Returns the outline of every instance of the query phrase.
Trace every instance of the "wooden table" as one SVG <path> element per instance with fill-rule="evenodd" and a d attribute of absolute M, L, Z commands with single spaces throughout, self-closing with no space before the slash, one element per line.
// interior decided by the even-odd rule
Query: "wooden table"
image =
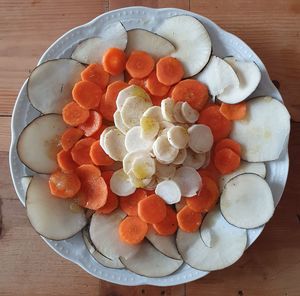
<path fill-rule="evenodd" d="M 174 287 L 162 288 L 148 286 L 132 287 L 119 286 L 95 279 L 77 266 L 54 253 L 40 238 L 29 224 L 25 211 L 15 194 L 9 174 L 8 157 L 10 138 L 10 119 L 15 99 L 22 84 L 29 72 L 36 64 L 40 56 L 51 43 L 63 33 L 75 26 L 85 23 L 103 12 L 125 6 L 140 5 L 155 7 L 177 7 L 193 11 L 208 17 L 229 31 L 239 36 L 249 44 L 263 60 L 272 78 L 279 82 L 281 91 L 295 120 L 300 120 L 299 82 L 300 76 L 300 0 L 244 0 L 217 0 L 213 1 L 181 0 L 148 0 L 142 1 L 112 0 L 98 1 L 60 0 L 0 0 L 0 198 L 0 295 L 147 295 L 170 295 L 174 296 L 191 295 L 224 295 L 253 296 L 268 295 L 293 296 L 300 295 L 300 205 L 299 200 L 300 184 L 299 180 L 300 170 L 300 123 L 293 122 L 290 143 L 290 172 L 285 192 L 273 218 L 257 241 L 236 264 L 222 271 L 217 271 L 198 281 Z"/>

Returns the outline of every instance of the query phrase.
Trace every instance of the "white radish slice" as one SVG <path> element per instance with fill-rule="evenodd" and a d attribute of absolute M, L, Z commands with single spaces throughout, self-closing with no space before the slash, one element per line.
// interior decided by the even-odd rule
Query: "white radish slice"
<path fill-rule="evenodd" d="M 140 246 L 139 250 L 135 255 L 128 258 L 120 257 L 120 261 L 124 264 L 127 269 L 137 274 L 142 275 L 148 277 L 159 278 L 171 274 L 177 270 L 182 265 L 183 261 L 181 260 L 176 260 L 171 258 L 164 255 L 152 246 L 149 242 L 145 240 Z"/>
<path fill-rule="evenodd" d="M 98 251 L 106 257 L 115 261 L 117 261 L 120 256 L 127 258 L 135 255 L 139 249 L 141 245 L 130 245 L 122 242 L 119 237 L 118 228 L 121 221 L 126 217 L 125 213 L 119 210 L 115 210 L 115 211 L 108 215 L 104 215 L 95 213 L 91 219 L 89 231 L 90 237 L 93 244 Z"/>
<path fill-rule="evenodd" d="M 175 122 L 175 120 L 174 115 L 173 117 L 175 103 L 173 99 L 171 98 L 166 98 L 161 101 L 161 107 L 162 115 L 164 119 L 165 120 L 171 122 Z"/>
<path fill-rule="evenodd" d="M 173 179 L 176 182 L 180 189 L 181 193 L 182 196 L 187 197 L 192 197 L 201 189 L 202 185 L 202 180 L 200 176 L 196 170 L 193 168 L 184 166 L 177 169 L 177 170 Z"/>
<path fill-rule="evenodd" d="M 110 84 L 116 81 L 123 81 L 125 80 L 124 73 L 124 72 L 121 73 L 117 75 L 110 75 L 109 79 L 109 83 L 107 84 Z"/>
<path fill-rule="evenodd" d="M 211 151 L 209 151 L 205 153 L 205 161 L 203 165 L 202 164 L 202 168 L 206 168 L 210 163 L 211 159 Z"/>
<path fill-rule="evenodd" d="M 24 128 L 19 137 L 17 145 L 17 152 L 20 159 L 24 164 L 32 170 L 39 173 L 46 174 L 51 173 L 57 169 L 58 165 L 57 166 L 56 156 L 59 150 L 61 150 L 60 143 L 60 138 L 62 134 L 67 128 L 67 126 L 60 115 L 56 114 L 48 114 L 36 118 Z"/>
<path fill-rule="evenodd" d="M 78 206 L 74 207 L 75 203 L 72 199 L 63 199 L 54 197 L 50 192 L 48 183 L 49 177 L 45 176 L 35 175 L 32 179 L 28 187 L 26 198 L 26 207 L 27 215 L 34 229 L 41 235 L 49 239 L 58 240 L 66 239 L 71 237 L 81 230 L 87 223 L 87 220 L 84 213 L 84 209 Z"/>
<path fill-rule="evenodd" d="M 174 204 L 180 201 L 181 197 L 181 192 L 179 187 L 176 182 L 175 182 L 171 180 L 166 180 L 159 183 L 158 184 L 155 190 L 155 193 L 159 196 L 168 204 Z"/>
<path fill-rule="evenodd" d="M 207 214 L 203 222 L 200 230 L 202 235 L 198 232 L 188 233 L 178 229 L 176 240 L 178 250 L 185 262 L 194 268 L 205 271 L 219 270 L 229 266 L 236 262 L 243 254 L 246 248 L 247 242 L 247 231 L 230 225 L 222 216 L 218 207 L 217 207 L 212 211 Z M 209 248 L 206 244 L 210 246 Z"/>
<path fill-rule="evenodd" d="M 114 114 L 113 119 L 114 117 L 114 123 L 118 130 L 119 129 L 125 136 L 128 131 L 130 129 L 125 125 L 121 116 L 120 111 L 117 110 Z"/>
<path fill-rule="evenodd" d="M 229 57 L 224 59 L 233 69 L 237 75 L 239 80 L 239 84 L 230 86 L 222 93 L 218 97 L 218 99 L 223 102 L 231 104 L 239 103 L 248 97 L 257 87 L 261 79 L 261 73 L 258 67 L 254 62 L 250 61 L 238 61 L 233 57 Z"/>
<path fill-rule="evenodd" d="M 144 150 L 149 151 L 153 148 L 152 147 L 154 140 L 151 140 L 142 138 L 141 133 L 142 135 L 142 128 L 139 126 L 134 126 L 136 127 L 132 127 L 127 133 L 125 139 L 125 146 L 128 152 L 132 152 L 140 150 Z"/>
<path fill-rule="evenodd" d="M 131 172 L 133 171 L 129 172 L 128 176 L 131 183 L 135 188 L 143 188 L 147 186 L 152 180 L 152 178 L 148 178 L 142 179 L 137 178 L 133 172 Z"/>
<path fill-rule="evenodd" d="M 126 154 L 123 160 L 123 169 L 126 174 L 127 174 L 131 171 L 133 162 L 136 158 L 145 158 L 149 157 L 149 152 L 146 150 L 139 150 L 131 152 L 130 152 Z"/>
<path fill-rule="evenodd" d="M 180 126 L 175 126 L 167 130 L 167 136 L 168 140 L 172 146 L 178 149 L 182 149 L 186 147 L 189 141 L 189 135 L 186 129 Z"/>
<path fill-rule="evenodd" d="M 212 148 L 213 142 L 213 135 L 210 128 L 208 126 L 201 124 L 196 124 L 191 126 L 188 130 L 189 138 L 189 146 L 193 151 L 197 153 L 201 153 L 208 152 Z"/>
<path fill-rule="evenodd" d="M 106 128 L 105 128 L 101 134 L 100 136 L 99 143 L 100 141 L 100 145 L 106 154 L 108 154 L 108 149 L 106 148 L 104 139 L 107 133 L 110 131 L 115 129 L 115 126 L 110 126 Z"/>
<path fill-rule="evenodd" d="M 135 97 L 140 97 L 146 100 L 150 103 L 151 103 L 151 100 L 149 96 L 145 90 L 139 86 L 135 85 L 131 85 L 120 91 L 117 97 L 116 103 L 118 111 L 119 110 L 121 110 L 127 98 L 134 96 Z"/>
<path fill-rule="evenodd" d="M 156 175 L 155 177 L 154 175 L 151 179 L 150 183 L 145 186 L 144 189 L 149 190 L 155 190 L 156 187 L 158 182 L 157 181 Z"/>
<path fill-rule="evenodd" d="M 82 232 L 83 239 L 87 248 L 89 252 L 95 260 L 101 264 L 106 267 L 113 268 L 117 269 L 124 268 L 124 265 L 117 259 L 113 260 L 106 257 L 101 253 L 97 250 L 95 248 L 90 238 L 89 231 L 89 230 L 85 228 Z"/>
<path fill-rule="evenodd" d="M 176 126 L 172 123 L 164 120 L 160 122 L 160 130 L 162 130 L 173 127 L 174 126 Z"/>
<path fill-rule="evenodd" d="M 152 102 L 144 98 L 136 96 L 132 96 L 132 97 L 127 98 L 121 110 L 121 114 L 124 124 L 130 128 L 136 126 L 140 125 L 140 120 L 143 115 L 143 114 L 148 108 L 152 106 Z"/>
<path fill-rule="evenodd" d="M 187 155 L 183 163 L 184 167 L 185 166 L 191 167 L 197 170 L 201 168 L 204 164 L 206 160 L 206 153 L 196 153 L 193 151 L 189 149 L 187 151 Z"/>
<path fill-rule="evenodd" d="M 184 149 L 180 149 L 178 154 L 174 161 L 173 160 L 172 164 L 177 165 L 183 164 L 187 156 L 187 150 L 185 147 Z"/>
<path fill-rule="evenodd" d="M 105 27 L 101 28 L 101 32 L 97 34 L 99 37 L 93 37 L 82 41 L 75 49 L 72 54 L 72 58 L 86 64 L 98 63 L 102 63 L 102 59 L 103 55 L 107 49 L 112 48 L 118 48 L 122 50 L 126 49 L 127 41 L 127 33 L 123 25 L 119 22 L 115 22 Z"/>
<path fill-rule="evenodd" d="M 128 31 L 127 30 L 128 40 L 126 49 L 126 53 L 129 54 L 134 50 L 144 51 L 148 53 L 157 61 L 160 57 L 168 56 L 175 51 L 174 45 L 169 41 L 161 36 L 146 30 L 142 29 L 133 29 Z"/>
<path fill-rule="evenodd" d="M 154 119 L 155 118 L 145 116 L 143 115 L 140 121 L 141 131 L 141 136 L 142 138 L 151 140 L 155 138 L 159 131 L 160 127 L 159 122 Z"/>
<path fill-rule="evenodd" d="M 244 161 L 241 161 L 238 169 L 231 173 L 230 174 L 222 175 L 219 180 L 219 185 L 220 191 L 222 191 L 228 181 L 237 176 L 245 173 L 249 173 L 256 174 L 263 178 L 267 177 L 266 176 L 266 165 L 263 163 L 252 163 Z"/>
<path fill-rule="evenodd" d="M 138 157 L 133 160 L 132 165 L 132 171 L 137 178 L 140 179 L 148 179 L 152 177 L 155 174 L 156 168 L 154 159 L 149 156 L 145 157 Z"/>
<path fill-rule="evenodd" d="M 125 156 L 127 152 L 125 145 L 125 136 L 117 129 L 113 129 L 109 131 L 105 134 L 104 141 L 104 145 L 107 150 L 107 153 L 113 160 L 118 161 L 122 161 Z"/>
<path fill-rule="evenodd" d="M 194 123 L 198 120 L 199 116 L 199 112 L 191 107 L 188 103 L 189 102 L 183 102 L 183 103 L 181 107 L 181 113 L 185 121 L 186 122 L 190 123 Z"/>
<path fill-rule="evenodd" d="M 59 59 L 55 60 L 50 60 L 36 67 L 30 74 L 27 87 L 28 97 L 30 102 L 34 108 L 44 114 L 55 113 L 61 114 L 64 106 L 72 100 L 72 89 L 75 83 L 81 79 L 80 74 L 85 68 L 81 63 L 71 59 Z"/>
<path fill-rule="evenodd" d="M 180 150 L 172 146 L 168 140 L 167 136 L 161 135 L 163 136 L 159 136 L 155 141 L 153 145 L 153 152 L 156 157 L 158 161 L 166 163 L 170 163 L 174 161 L 178 154 L 179 151 Z"/>
<path fill-rule="evenodd" d="M 162 164 L 158 162 L 156 164 L 156 175 L 159 179 L 164 180 L 170 179 L 174 177 L 176 170 L 176 166 L 172 164 Z"/>
<path fill-rule="evenodd" d="M 119 170 L 114 172 L 110 180 L 110 189 L 116 194 L 120 196 L 127 196 L 135 192 L 136 188 L 136 187 L 133 186 L 128 176 L 122 169 Z"/>
<path fill-rule="evenodd" d="M 210 38 L 204 26 L 194 17 L 183 15 L 168 18 L 160 25 L 156 32 L 157 33 L 172 42 L 177 50 L 171 54 L 171 56 L 178 59 L 183 64 L 185 75 L 184 77 L 189 77 L 195 75 L 203 69 L 207 63 L 211 54 L 212 46 Z"/>
<path fill-rule="evenodd" d="M 255 174 L 243 174 L 235 177 L 226 184 L 220 198 L 220 208 L 224 217 L 229 223 L 238 227 L 247 229 L 259 227 L 269 221 L 273 214 L 275 208 L 271 190 L 267 182 L 259 176 Z"/>
<path fill-rule="evenodd" d="M 290 130 L 290 116 L 286 108 L 282 103 L 271 97 L 258 97 L 247 102 L 247 117 L 242 120 L 233 121 L 233 126 L 231 134 L 231 138 L 241 144 L 242 148 L 241 158 L 250 162 L 259 162 L 270 161 L 278 159 L 285 144 L 288 138 Z"/>
<path fill-rule="evenodd" d="M 173 114 L 175 121 L 181 123 L 185 123 L 186 121 L 184 117 L 183 118 L 182 109 L 183 102 L 179 101 L 175 104 L 173 111 Z"/>
<path fill-rule="evenodd" d="M 153 246 L 160 252 L 168 257 L 175 259 L 180 260 L 182 259 L 180 254 L 178 252 L 176 245 L 176 240 L 175 235 L 164 236 L 158 235 L 155 231 L 153 227 L 149 227 L 146 237 Z"/>
<path fill-rule="evenodd" d="M 154 119 L 158 122 L 159 122 L 159 123 L 163 121 L 163 118 L 161 108 L 160 106 L 153 106 L 149 108 L 144 112 L 143 116 L 148 117 L 150 117 Z"/>
<path fill-rule="evenodd" d="M 25 194 L 26 197 L 26 193 L 29 185 L 32 179 L 32 176 L 23 176 L 25 177 L 21 177 L 21 183 L 23 190 Z"/>
<path fill-rule="evenodd" d="M 233 86 L 238 87 L 239 83 L 239 80 L 235 72 L 231 66 L 222 59 L 216 56 L 212 56 L 203 71 L 197 75 L 196 79 L 205 84 L 206 84 L 209 90 L 210 94 L 214 97 L 222 93 L 229 87 Z"/>

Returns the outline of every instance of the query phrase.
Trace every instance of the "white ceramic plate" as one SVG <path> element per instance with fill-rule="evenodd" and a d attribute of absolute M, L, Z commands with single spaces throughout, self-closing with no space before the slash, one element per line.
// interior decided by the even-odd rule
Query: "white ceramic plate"
<path fill-rule="evenodd" d="M 50 46 L 40 59 L 39 64 L 48 60 L 65 57 L 70 57 L 73 50 L 79 42 L 89 37 L 96 36 L 109 24 L 118 20 L 122 22 L 126 29 L 141 28 L 153 30 L 167 17 L 184 14 L 192 16 L 200 20 L 210 34 L 213 46 L 213 54 L 222 57 L 233 55 L 239 59 L 254 60 L 262 72 L 262 78 L 256 92 L 251 96 L 268 95 L 282 101 L 281 95 L 270 80 L 266 69 L 259 57 L 241 40 L 235 36 L 225 31 L 207 18 L 184 10 L 174 9 L 153 9 L 142 7 L 130 7 L 103 14 L 88 23 L 73 29 L 65 34 Z M 77 264 L 95 277 L 111 282 L 123 285 L 140 285 L 145 284 L 161 286 L 175 285 L 188 282 L 202 277 L 209 273 L 194 269 L 185 264 L 174 274 L 161 278 L 149 278 L 137 275 L 125 269 L 119 270 L 106 268 L 95 261 L 86 249 L 81 233 L 67 240 L 54 241 L 43 238 L 50 247 L 63 257 Z M 35 174 L 20 162 L 16 150 L 17 140 L 23 128 L 33 119 L 41 114 L 30 105 L 27 96 L 26 87 L 27 81 L 25 81 L 16 101 L 13 113 L 11 130 L 12 134 L 12 141 L 10 149 L 10 169 L 15 189 L 19 198 L 23 205 L 25 204 L 25 193 L 21 183 L 21 177 Z M 276 205 L 280 201 L 285 185 L 288 171 L 288 155 L 287 144 L 279 159 L 267 164 L 267 180 L 271 187 Z M 262 232 L 263 226 L 248 231 L 248 245 L 252 244 Z"/>

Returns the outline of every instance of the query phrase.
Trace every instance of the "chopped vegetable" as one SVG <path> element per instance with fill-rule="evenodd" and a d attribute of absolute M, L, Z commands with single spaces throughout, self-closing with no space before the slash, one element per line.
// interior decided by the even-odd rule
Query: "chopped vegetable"
<path fill-rule="evenodd" d="M 92 138 L 88 137 L 90 138 L 85 138 L 80 140 L 75 144 L 71 150 L 71 154 L 74 161 L 79 165 L 87 164 L 91 164 L 93 163 L 91 158 L 90 155 L 90 149 L 92 145 L 96 140 L 93 138 Z"/>
<path fill-rule="evenodd" d="M 188 206 L 184 206 L 177 214 L 177 219 L 179 228 L 183 231 L 188 232 L 194 232 L 198 230 L 202 222 L 202 215 L 199 213 L 194 211 L 190 208 Z"/>
<path fill-rule="evenodd" d="M 141 242 L 143 240 L 147 233 L 148 229 L 148 225 L 138 217 L 136 216 L 130 216 L 132 217 L 127 217 L 123 220 L 122 221 L 119 226 L 119 233 L 120 239 L 124 242 L 128 244 L 137 244 Z"/>
<path fill-rule="evenodd" d="M 64 122 L 72 126 L 77 126 L 84 123 L 89 117 L 90 114 L 88 110 L 85 109 L 80 106 L 75 102 L 71 102 L 66 105 L 65 106 L 62 111 L 62 114 Z"/>
<path fill-rule="evenodd" d="M 60 140 L 62 148 L 66 151 L 70 150 L 78 140 L 82 137 L 84 133 L 81 129 L 72 127 L 68 129 L 62 134 L 62 135 Z"/>
<path fill-rule="evenodd" d="M 120 207 L 127 215 L 132 216 L 137 216 L 138 214 L 138 203 L 142 200 L 147 197 L 146 191 L 142 189 L 137 189 L 134 193 L 126 197 L 120 197 Z"/>
<path fill-rule="evenodd" d="M 230 104 L 222 103 L 220 108 L 220 112 L 226 119 L 231 120 L 241 120 L 245 118 L 247 110 L 247 107 L 246 102 L 242 102 L 240 103 L 234 104 Z"/>
<path fill-rule="evenodd" d="M 148 77 L 146 80 L 146 87 L 147 89 L 152 95 L 157 96 L 165 96 L 168 92 L 170 87 L 163 84 L 159 81 L 156 75 L 155 71 L 153 71 Z"/>
<path fill-rule="evenodd" d="M 125 70 L 126 60 L 126 56 L 123 50 L 122 50 L 118 48 L 109 48 L 104 54 L 102 60 L 104 70 L 110 74 L 115 76 L 120 74 L 121 73 Z"/>
<path fill-rule="evenodd" d="M 155 230 L 159 235 L 168 236 L 173 234 L 177 231 L 178 225 L 176 216 L 176 212 L 169 206 L 167 206 L 166 211 L 166 217 L 160 222 L 152 225 Z"/>
<path fill-rule="evenodd" d="M 225 138 L 216 143 L 214 150 L 215 153 L 224 148 L 228 148 L 232 150 L 239 155 L 241 155 L 241 145 L 237 142 L 229 138 Z"/>
<path fill-rule="evenodd" d="M 100 128 L 102 124 L 102 116 L 98 112 L 91 110 L 88 119 L 83 123 L 79 125 L 79 128 L 83 130 L 86 137 L 88 137 L 92 135 L 97 132 Z"/>
<path fill-rule="evenodd" d="M 215 152 L 214 159 L 214 164 L 221 174 L 227 174 L 232 172 L 238 168 L 240 164 L 240 156 L 230 148 L 223 148 Z"/>
<path fill-rule="evenodd" d="M 84 81 L 89 81 L 94 83 L 100 86 L 102 90 L 105 90 L 109 82 L 110 75 L 106 72 L 101 64 L 90 64 L 85 70 L 81 72 L 81 79 Z"/>
<path fill-rule="evenodd" d="M 114 160 L 109 157 L 105 152 L 100 145 L 100 140 L 93 142 L 92 146 L 91 144 L 89 155 L 93 163 L 98 166 L 109 166 L 113 164 L 114 162 Z"/>
<path fill-rule="evenodd" d="M 57 155 L 57 160 L 58 164 L 62 171 L 67 172 L 73 171 L 78 165 L 79 164 L 75 163 L 72 157 L 70 150 L 66 151 L 65 150 L 61 150 Z"/>

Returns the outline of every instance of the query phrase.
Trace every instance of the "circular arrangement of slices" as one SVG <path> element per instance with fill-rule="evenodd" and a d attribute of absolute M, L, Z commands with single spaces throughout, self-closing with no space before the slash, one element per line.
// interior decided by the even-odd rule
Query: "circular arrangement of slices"
<path fill-rule="evenodd" d="M 207 271 L 222 269 L 234 263 L 241 257 L 247 246 L 247 230 L 265 224 L 272 216 L 275 208 L 271 189 L 265 179 L 267 172 L 264 162 L 278 160 L 290 131 L 289 113 L 281 102 L 268 96 L 249 98 L 260 82 L 261 74 L 256 63 L 229 57 L 224 58 L 213 55 L 212 45 L 208 32 L 198 20 L 190 16 L 181 15 L 165 19 L 155 32 L 138 29 L 127 30 L 117 21 L 101 34 L 83 41 L 76 47 L 70 59 L 49 60 L 35 68 L 30 75 L 27 87 L 29 102 L 42 114 L 24 128 L 18 139 L 17 150 L 20 160 L 35 173 L 21 180 L 26 188 L 26 209 L 31 224 L 40 235 L 53 240 L 64 240 L 81 231 L 88 251 L 102 265 L 112 268 L 126 268 L 134 273 L 150 277 L 162 277 L 176 272 L 184 262 L 197 269 Z"/>

